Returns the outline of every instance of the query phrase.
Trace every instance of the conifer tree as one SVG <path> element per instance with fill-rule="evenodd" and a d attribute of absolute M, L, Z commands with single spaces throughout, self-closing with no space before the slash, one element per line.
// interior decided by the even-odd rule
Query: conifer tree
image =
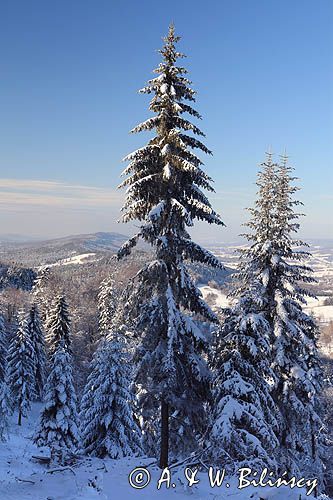
<path fill-rule="evenodd" d="M 300 216 L 294 208 L 302 203 L 293 199 L 294 193 L 299 189 L 291 184 L 296 179 L 291 175 L 292 169 L 287 164 L 287 158 L 283 156 L 281 166 L 273 162 L 270 152 L 258 175 L 258 196 L 254 208 L 249 210 L 253 218 L 246 224 L 251 230 L 244 236 L 249 240 L 250 246 L 242 251 L 240 271 L 238 277 L 239 283 L 234 295 L 240 297 L 254 286 L 257 292 L 252 296 L 257 310 L 261 312 L 270 326 L 270 357 L 274 378 L 271 394 L 278 411 L 277 418 L 280 423 L 277 435 L 280 444 L 275 453 L 281 472 L 287 470 L 290 475 L 305 471 L 305 467 L 315 467 L 320 473 L 322 448 L 319 435 L 320 421 L 317 410 L 317 397 L 320 386 L 321 373 L 316 344 L 318 329 L 313 319 L 301 309 L 306 303 L 306 297 L 312 294 L 303 286 L 313 283 L 312 270 L 301 262 L 311 255 L 300 248 L 308 246 L 303 242 L 292 238 L 299 228 L 298 220 Z"/>
<path fill-rule="evenodd" d="M 6 379 L 0 382 L 0 441 L 5 441 L 7 437 L 8 431 L 8 418 L 11 413 L 11 404 L 7 381 Z"/>
<path fill-rule="evenodd" d="M 259 471 L 266 467 L 271 471 L 276 471 L 277 467 L 274 455 L 279 442 L 277 438 L 277 433 L 280 422 L 277 418 L 278 412 L 270 393 L 270 388 L 275 379 L 270 366 L 271 349 L 270 344 L 270 326 L 259 307 L 256 299 L 257 291 L 254 287 L 242 295 L 227 313 L 217 345 L 215 375 L 213 390 L 214 398 L 212 424 L 207 437 L 208 453 L 213 462 L 217 464 L 223 463 L 231 474 L 236 472 L 240 467 L 249 467 L 253 470 Z"/>
<path fill-rule="evenodd" d="M 0 383 L 2 383 L 5 379 L 7 360 L 7 334 L 6 332 L 4 318 L 2 314 L 0 312 Z"/>
<path fill-rule="evenodd" d="M 35 372 L 34 355 L 35 355 L 29 333 L 27 319 L 25 313 L 21 311 L 19 317 L 19 327 L 9 347 L 8 360 L 8 381 L 11 391 L 11 398 L 15 406 L 18 410 L 18 425 L 22 425 L 22 417 L 26 417 L 31 406 L 31 402 L 35 397 Z"/>
<path fill-rule="evenodd" d="M 28 329 L 34 353 L 34 373 L 35 389 L 35 393 L 37 400 L 42 401 L 43 398 L 45 379 L 46 357 L 44 335 L 38 310 L 37 305 L 33 304 L 29 312 L 28 319 Z"/>
<path fill-rule="evenodd" d="M 38 306 L 43 325 L 47 318 L 47 314 L 50 308 L 50 301 L 47 292 L 48 285 L 50 280 L 50 268 L 46 266 L 39 271 L 37 275 L 33 285 L 32 292 L 34 299 Z"/>
<path fill-rule="evenodd" d="M 99 291 L 98 296 L 99 325 L 99 331 L 101 336 L 105 336 L 112 326 L 113 319 L 116 312 L 117 302 L 117 297 L 115 291 L 115 282 L 112 277 L 108 277 L 102 281 Z"/>
<path fill-rule="evenodd" d="M 280 459 L 283 469 L 287 469 L 291 474 L 304 473 L 304 466 L 311 470 L 315 467 L 318 473 L 322 472 L 321 457 L 323 453 L 319 430 L 322 425 L 318 412 L 318 394 L 321 388 L 321 368 L 317 348 L 318 326 L 313 318 L 302 309 L 311 293 L 303 286 L 315 282 L 311 269 L 303 262 L 310 257 L 310 253 L 299 248 L 309 246 L 302 241 L 293 239 L 293 234 L 299 230 L 299 214 L 294 209 L 302 203 L 292 198 L 298 188 L 292 184 L 296 178 L 292 176 L 292 168 L 287 163 L 287 157 L 283 155 L 281 164 L 277 170 L 275 227 L 276 235 L 272 260 L 275 278 L 275 282 L 272 308 L 270 312 L 273 326 L 274 340 L 272 365 L 277 377 L 277 381 L 273 394 L 283 418 L 283 424 L 281 434 L 281 450 Z"/>
<path fill-rule="evenodd" d="M 272 161 L 272 153 L 266 153 L 266 154 L 266 160 L 261 164 L 261 168 L 258 172 L 256 184 L 258 188 L 257 197 L 254 208 L 247 208 L 251 215 L 251 219 L 243 225 L 248 227 L 250 231 L 242 236 L 249 241 L 249 246 L 240 251 L 240 257 L 236 279 L 237 286 L 235 286 L 232 295 L 237 298 L 243 295 L 248 289 L 252 289 L 255 284 L 259 285 L 258 293 L 253 295 L 253 299 L 258 301 L 259 308 L 270 308 L 272 302 L 271 291 L 275 282 L 274 271 L 272 263 L 274 255 L 274 243 L 276 240 L 275 219 L 276 215 L 276 204 L 277 164 Z"/>
<path fill-rule="evenodd" d="M 76 452 L 79 446 L 79 440 L 77 406 L 77 401 L 75 389 L 73 383 L 73 379 L 71 363 L 71 356 L 68 351 L 67 345 L 63 339 L 58 344 L 57 348 L 51 359 L 51 366 L 50 373 L 47 380 L 45 394 L 45 404 L 41 413 L 37 429 L 35 434 L 34 441 L 38 446 L 49 446 L 52 458 L 60 462 L 65 462 L 68 455 Z"/>
<path fill-rule="evenodd" d="M 138 455 L 141 451 L 141 441 L 139 428 L 134 420 L 132 407 L 133 397 L 129 389 L 130 381 L 130 369 L 128 357 L 124 350 L 124 341 L 114 333 L 112 341 L 102 341 L 94 356 L 91 366 L 91 371 L 86 384 L 82 400 L 80 417 L 81 423 L 83 446 L 86 453 L 101 457 L 120 458 L 131 455 Z"/>
<path fill-rule="evenodd" d="M 46 322 L 47 337 L 48 351 L 51 356 L 56 350 L 60 342 L 64 340 L 64 348 L 71 352 L 71 343 L 70 320 L 68 310 L 68 306 L 65 297 L 62 295 L 58 295 L 55 299 L 52 307 L 48 314 Z"/>
<path fill-rule="evenodd" d="M 0 441 L 6 439 L 8 428 L 8 417 L 11 412 L 11 407 L 12 405 L 8 388 L 7 369 L 7 335 L 5 327 L 4 318 L 0 312 Z"/>
<path fill-rule="evenodd" d="M 190 315 L 199 315 L 204 319 L 214 322 L 218 319 L 203 300 L 201 294 L 192 281 L 185 264 L 186 260 L 203 263 L 215 267 L 222 267 L 217 258 L 192 241 L 187 228 L 191 227 L 195 219 L 222 226 L 221 218 L 213 209 L 203 190 L 213 191 L 210 178 L 202 169 L 202 162 L 193 150 L 197 149 L 205 153 L 211 153 L 207 147 L 195 137 L 204 135 L 197 126 L 191 123 L 184 115 L 201 118 L 199 114 L 188 102 L 195 102 L 195 91 L 191 88 L 186 69 L 176 64 L 178 59 L 185 56 L 175 49 L 179 39 L 172 24 L 160 52 L 162 60 L 155 72 L 158 76 L 152 79 L 141 92 L 152 95 L 150 109 L 155 115 L 134 128 L 132 132 L 151 131 L 155 133 L 146 146 L 128 155 L 125 159 L 130 162 L 122 174 L 128 176 L 121 185 L 127 187 L 123 221 L 139 220 L 141 224 L 140 231 L 119 250 L 118 259 L 129 254 L 140 238 L 154 247 L 154 260 L 142 268 L 129 286 L 127 303 L 131 316 L 137 319 L 137 330 L 141 336 L 141 342 L 134 359 L 138 366 L 135 378 L 137 386 L 145 389 L 152 406 L 157 399 L 160 403 L 161 439 L 160 467 L 165 467 L 168 463 L 169 433 L 169 414 L 175 410 L 186 416 L 195 428 L 195 422 L 205 418 L 204 402 L 207 397 L 209 375 L 203 353 L 207 348 L 207 339 Z"/>

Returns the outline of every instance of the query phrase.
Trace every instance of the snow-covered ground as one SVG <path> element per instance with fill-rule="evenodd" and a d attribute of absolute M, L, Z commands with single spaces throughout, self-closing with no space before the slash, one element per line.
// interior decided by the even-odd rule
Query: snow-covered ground
<path fill-rule="evenodd" d="M 328 297 L 319 295 L 317 299 L 313 298 L 307 298 L 307 304 L 304 308 L 308 313 L 312 313 L 321 324 L 326 324 L 333 321 L 333 305 L 326 305 L 325 302 Z M 202 293 L 204 298 L 214 310 L 227 307 L 230 305 L 230 301 L 227 296 L 226 293 L 218 289 L 211 287 L 208 285 L 198 285 Z"/>
<path fill-rule="evenodd" d="M 325 305 L 325 300 L 327 300 L 327 296 L 318 296 L 317 299 L 308 298 L 307 302 L 307 306 L 305 309 L 313 314 L 317 318 L 319 322 L 324 323 L 328 323 L 333 320 L 333 305 Z"/>
<path fill-rule="evenodd" d="M 220 487 L 211 487 L 208 478 L 208 473 L 202 472 L 197 474 L 196 478 L 200 482 L 189 488 L 183 467 L 177 470 L 171 469 L 171 479 L 169 489 L 166 482 L 162 482 L 160 489 L 156 488 L 162 472 L 152 463 L 152 459 L 138 459 L 134 458 L 118 460 L 89 458 L 83 458 L 75 465 L 64 470 L 55 465 L 43 465 L 33 459 L 34 455 L 41 456 L 40 451 L 33 444 L 31 439 L 41 405 L 35 403 L 28 419 L 23 419 L 22 427 L 17 426 L 15 414 L 11 420 L 9 441 L 0 444 L 0 500 L 92 500 L 96 499 L 111 500 L 144 499 L 148 500 L 183 499 L 190 498 L 194 500 L 254 500 L 259 498 L 277 500 L 314 500 L 313 495 L 306 496 L 306 491 L 302 489 L 285 487 L 277 488 L 249 486 L 238 490 L 239 478 L 225 479 Z M 145 467 L 149 472 L 151 478 L 148 486 L 141 489 L 136 489 L 129 484 L 129 475 L 136 467 Z"/>
<path fill-rule="evenodd" d="M 310 248 L 312 255 L 310 264 L 314 271 L 315 275 L 318 279 L 325 279 L 333 278 L 333 255 L 332 248 L 323 248 L 318 245 L 316 245 Z"/>

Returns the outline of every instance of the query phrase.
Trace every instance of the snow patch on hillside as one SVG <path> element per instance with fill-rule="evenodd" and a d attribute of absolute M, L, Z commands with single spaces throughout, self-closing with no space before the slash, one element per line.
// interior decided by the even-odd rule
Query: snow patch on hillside
<path fill-rule="evenodd" d="M 207 285 L 199 285 L 199 289 L 200 289 L 204 299 L 213 309 L 225 308 L 230 306 L 230 301 L 227 297 L 227 295 L 220 290 L 209 286 Z"/>
<path fill-rule="evenodd" d="M 303 309 L 309 313 L 312 313 L 320 323 L 328 323 L 333 320 L 333 305 L 325 305 L 325 300 L 327 300 L 327 296 L 318 296 L 318 299 L 312 297 L 307 299 L 307 304 Z M 222 308 L 222 309 L 230 306 L 230 300 L 224 292 L 218 289 L 211 287 L 208 285 L 204 285 L 200 284 L 199 287 L 202 293 L 204 300 L 208 302 L 211 307 L 215 310 Z"/>
<path fill-rule="evenodd" d="M 85 254 L 74 255 L 70 257 L 62 259 L 54 263 L 42 266 L 38 268 L 39 270 L 45 267 L 51 268 L 52 267 L 60 266 L 75 265 L 85 264 L 88 262 L 93 262 L 97 260 L 96 255 L 96 253 L 83 253 Z"/>
<path fill-rule="evenodd" d="M 307 305 L 304 309 L 309 313 L 311 313 L 317 318 L 319 322 L 324 323 L 328 323 L 333 320 L 333 305 L 325 305 L 325 301 L 329 297 L 325 296 L 319 296 L 316 298 L 307 298 Z"/>

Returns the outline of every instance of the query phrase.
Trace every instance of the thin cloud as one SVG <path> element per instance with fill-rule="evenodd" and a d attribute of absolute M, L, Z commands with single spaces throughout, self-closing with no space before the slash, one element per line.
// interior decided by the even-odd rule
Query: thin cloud
<path fill-rule="evenodd" d="M 0 179 L 0 206 L 4 209 L 10 210 L 34 207 L 76 209 L 108 207 L 120 207 L 124 198 L 124 194 L 114 189 L 64 183 L 57 181 L 5 179 Z"/>

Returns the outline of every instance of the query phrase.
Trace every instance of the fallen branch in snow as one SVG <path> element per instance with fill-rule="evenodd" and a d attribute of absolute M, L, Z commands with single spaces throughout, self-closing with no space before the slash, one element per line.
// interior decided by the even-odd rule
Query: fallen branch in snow
<path fill-rule="evenodd" d="M 197 453 L 184 459 L 184 460 L 177 462 L 174 463 L 169 466 L 170 470 L 172 468 L 178 467 L 185 464 L 185 462 L 188 466 L 191 465 L 196 465 L 200 463 L 201 463 L 201 457 L 203 454 L 203 452 L 201 451 Z"/>
<path fill-rule="evenodd" d="M 67 470 L 71 471 L 76 477 L 76 474 L 74 470 L 70 467 L 60 467 L 62 468 L 58 468 L 45 471 L 47 474 L 51 474 L 57 472 L 62 472 Z"/>
<path fill-rule="evenodd" d="M 199 463 L 205 468 L 207 469 L 205 470 L 209 470 L 209 467 L 200 459 L 199 458 Z"/>
<path fill-rule="evenodd" d="M 22 482 L 28 483 L 35 484 L 35 482 L 30 480 L 23 479 L 16 477 L 15 478 L 16 480 Z"/>
<path fill-rule="evenodd" d="M 148 463 L 150 464 L 145 464 L 144 466 L 145 468 L 149 467 L 153 465 L 157 465 L 157 461 L 155 459 L 155 461 Z"/>
<path fill-rule="evenodd" d="M 50 463 L 51 459 L 51 457 L 43 456 L 33 456 L 32 454 L 32 459 L 36 460 L 42 463 L 46 463 L 46 464 Z"/>

